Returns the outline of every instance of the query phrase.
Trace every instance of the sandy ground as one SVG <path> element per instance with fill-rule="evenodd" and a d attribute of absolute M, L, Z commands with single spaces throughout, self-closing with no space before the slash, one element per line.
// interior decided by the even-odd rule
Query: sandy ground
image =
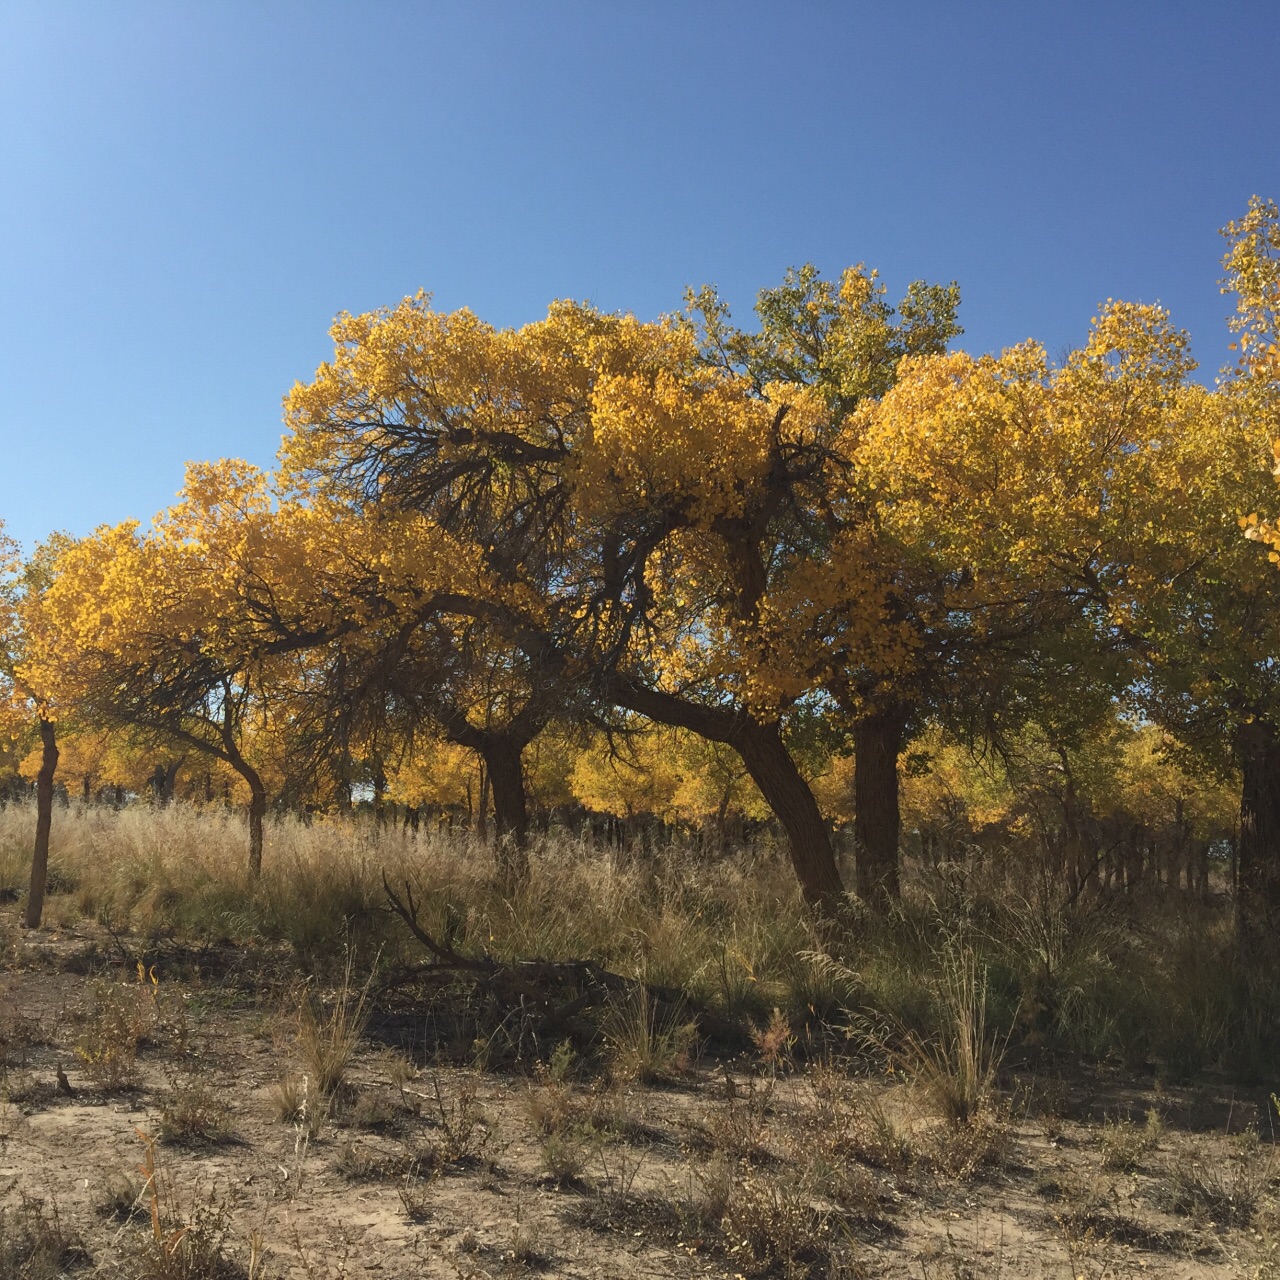
<path fill-rule="evenodd" d="M 751 1062 L 699 1059 L 662 1086 L 622 1085 L 431 1065 L 405 1053 L 402 1017 L 386 1035 L 375 1013 L 329 1114 L 281 1114 L 302 1088 L 296 1017 L 274 957 L 246 952 L 159 960 L 139 978 L 129 940 L 106 939 L 91 927 L 25 934 L 4 918 L 8 947 L 0 991 L 0 1243 L 24 1221 L 56 1219 L 71 1248 L 60 1264 L 71 1275 L 160 1276 L 145 1249 L 192 1231 L 229 1262 L 222 1275 L 284 1278 L 553 1276 L 576 1277 L 812 1276 L 921 1277 L 1264 1277 L 1274 1273 L 1270 1207 L 1275 1189 L 1267 1100 L 1228 1090 L 1161 1090 L 1120 1080 L 1024 1081 L 1014 1088 L 995 1156 L 970 1168 L 961 1154 L 939 1157 L 948 1139 L 907 1085 L 798 1070 L 773 1075 Z M 141 1032 L 136 1058 L 117 1064 L 125 1079 L 105 1082 L 104 1046 L 122 1016 Z M 888 1160 L 866 1136 L 884 1116 L 909 1148 Z M 217 1132 L 202 1140 L 184 1107 Z M 1218 1199 L 1188 1194 L 1203 1183 Z M 1149 1110 L 1161 1124 L 1141 1127 Z"/>

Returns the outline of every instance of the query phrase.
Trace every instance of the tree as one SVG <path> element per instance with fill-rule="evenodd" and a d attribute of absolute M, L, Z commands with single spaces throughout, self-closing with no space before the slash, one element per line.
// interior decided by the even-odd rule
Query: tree
<path fill-rule="evenodd" d="M 760 721 L 746 707 L 692 691 L 663 676 L 684 610 L 658 598 L 658 581 L 686 549 L 671 539 L 680 530 L 705 546 L 710 522 L 734 518 L 747 488 L 759 484 L 770 456 L 789 452 L 776 429 L 786 414 L 749 394 L 746 383 L 701 364 L 691 332 L 676 323 L 648 324 L 556 303 L 546 321 L 518 331 L 496 332 L 466 313 L 440 317 L 419 297 L 389 312 L 337 321 L 335 360 L 290 396 L 287 465 L 326 492 L 340 491 L 381 507 L 418 512 L 479 553 L 492 590 L 457 591 L 446 606 L 454 616 L 485 620 L 525 659 L 542 687 L 584 688 L 603 701 L 729 744 L 740 753 L 789 833 L 797 870 L 809 900 L 831 907 L 842 893 L 820 814 L 783 745 L 775 714 Z"/>
<path fill-rule="evenodd" d="M 1146 522 L 1159 523 L 1153 467 L 1203 405 L 1205 391 L 1186 385 L 1185 341 L 1159 309 L 1115 303 L 1100 313 L 1087 344 L 1056 367 L 1037 344 L 1029 343 L 990 358 L 957 353 L 904 361 L 896 386 L 856 415 L 857 450 L 844 501 L 869 512 L 888 572 L 887 605 L 900 637 L 899 648 L 870 648 L 831 682 L 843 706 L 861 700 L 868 710 L 854 725 L 872 729 L 881 746 L 871 757 L 884 777 L 885 829 L 896 830 L 891 781 L 907 725 L 928 719 L 966 740 L 1001 744 L 1029 721 L 1037 721 L 1062 750 L 1073 750 L 1133 678 L 1132 634 L 1120 627 L 1113 603 L 1131 581 L 1138 535 Z"/>
<path fill-rule="evenodd" d="M 64 548 L 56 559 L 24 670 L 87 722 L 110 728 L 130 728 L 157 743 L 189 748 L 226 764 L 243 780 L 249 791 L 250 873 L 260 873 L 267 794 L 261 773 L 250 758 L 248 743 L 276 717 L 277 694 L 287 683 L 289 659 L 262 654 L 257 618 L 243 607 L 248 588 L 289 581 L 279 555 L 267 574 L 265 548 L 273 513 L 266 478 L 242 463 L 192 466 L 179 502 L 144 535 L 133 522 L 106 529 Z"/>
<path fill-rule="evenodd" d="M 59 534 L 48 539 L 26 563 L 19 561 L 16 545 L 5 536 L 0 524 L 0 693 L 8 707 L 3 716 L 11 722 L 16 715 L 34 724 L 40 747 L 40 762 L 36 777 L 37 817 L 25 920 L 27 928 L 38 928 L 42 918 L 47 875 L 55 775 L 59 757 L 57 741 L 57 699 L 49 684 L 29 670 L 30 651 L 43 617 L 50 563 L 66 541 Z M 7 736 L 18 737 L 11 728 Z"/>

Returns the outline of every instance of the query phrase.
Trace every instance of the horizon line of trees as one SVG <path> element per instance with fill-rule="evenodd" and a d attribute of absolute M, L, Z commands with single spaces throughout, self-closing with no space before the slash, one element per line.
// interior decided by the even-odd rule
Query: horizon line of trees
<path fill-rule="evenodd" d="M 1081 347 L 1055 362 L 1033 341 L 989 357 L 956 352 L 958 286 L 914 283 L 894 308 L 874 272 L 858 265 L 830 282 L 808 265 L 759 295 L 755 330 L 738 328 L 713 288 L 689 292 L 684 313 L 650 322 L 558 301 L 538 323 L 499 331 L 468 312 L 437 313 L 425 295 L 333 324 L 334 358 L 286 397 L 287 437 L 271 474 L 234 460 L 190 465 L 179 501 L 145 528 L 132 521 L 77 540 L 55 537 L 23 564 L 10 546 L 0 616 L 11 735 L 39 737 L 37 849 L 27 919 L 37 921 L 58 745 L 96 733 L 204 762 L 247 794 L 251 872 L 260 871 L 267 805 L 340 802 L 359 782 L 378 798 L 455 750 L 482 764 L 502 880 L 516 892 L 528 874 L 530 760 L 560 743 L 580 761 L 621 760 L 650 786 L 681 744 L 695 744 L 703 774 L 731 776 L 781 831 L 803 896 L 818 916 L 840 919 L 849 889 L 878 911 L 898 897 L 905 793 L 957 744 L 1001 760 L 1006 782 L 1030 759 L 1055 779 L 1063 873 L 1079 881 L 1101 829 L 1082 798 L 1090 758 L 1154 753 L 1181 780 L 1176 821 L 1190 847 L 1194 799 L 1238 788 L 1236 855 L 1241 936 L 1262 937 L 1280 924 L 1280 577 L 1280 497 L 1271 474 L 1280 427 L 1280 214 L 1258 198 L 1223 232 L 1239 359 L 1210 389 L 1194 381 L 1187 339 L 1160 307 L 1109 301 Z M 856 851 L 855 884 L 842 883 L 830 820 L 847 812 Z M 843 801 L 817 780 L 842 775 Z"/>

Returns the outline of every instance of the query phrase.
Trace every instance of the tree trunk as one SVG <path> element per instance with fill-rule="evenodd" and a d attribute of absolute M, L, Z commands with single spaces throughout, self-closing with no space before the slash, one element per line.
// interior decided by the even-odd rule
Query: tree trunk
<path fill-rule="evenodd" d="M 373 792 L 373 808 L 376 824 L 380 826 L 384 826 L 386 821 L 385 804 L 385 798 L 387 786 L 387 779 L 380 763 L 376 765 L 372 780 Z"/>
<path fill-rule="evenodd" d="M 257 879 L 261 873 L 264 842 L 264 822 L 267 806 L 267 796 L 261 780 L 255 772 L 250 782 L 251 790 L 251 797 L 248 809 L 249 839 L 249 870 L 252 877 Z"/>
<path fill-rule="evenodd" d="M 250 799 L 247 810 L 249 833 L 249 872 L 252 878 L 257 879 L 261 873 L 264 842 L 264 821 L 267 808 L 267 795 L 264 783 L 256 770 L 240 756 L 238 750 L 230 749 L 228 761 L 249 787 Z"/>
<path fill-rule="evenodd" d="M 487 842 L 488 832 L 488 822 L 487 815 L 489 803 L 490 779 L 487 764 L 482 761 L 480 772 L 479 796 L 477 809 L 476 830 L 482 842 Z"/>
<path fill-rule="evenodd" d="M 783 741 L 777 724 L 763 725 L 744 716 L 733 745 L 740 755 L 747 770 L 787 835 L 790 857 L 806 903 L 821 917 L 838 920 L 844 905 L 844 892 L 827 828 L 811 790 L 799 772 Z"/>
<path fill-rule="evenodd" d="M 906 717 L 901 708 L 895 706 L 877 710 L 859 719 L 854 726 L 855 776 L 854 788 L 855 812 L 854 825 L 858 896 L 877 909 L 883 909 L 900 896 L 899 862 L 900 820 L 898 760 L 903 745 Z"/>
<path fill-rule="evenodd" d="M 496 841 L 496 857 L 500 879 L 506 888 L 513 891 L 527 883 L 529 869 L 527 849 L 528 839 L 528 815 L 520 746 L 505 738 L 490 735 L 483 750 L 493 800 Z"/>
<path fill-rule="evenodd" d="M 1237 747 L 1242 769 L 1242 784 L 1237 865 L 1237 938 L 1247 947 L 1275 934 L 1280 925 L 1280 743 L 1273 727 L 1258 719 L 1237 730 Z"/>
<path fill-rule="evenodd" d="M 606 691 L 616 704 L 662 724 L 689 730 L 710 741 L 722 742 L 734 749 L 786 833 L 791 861 L 806 902 L 816 915 L 835 922 L 843 916 L 845 895 L 826 825 L 812 793 L 783 743 L 778 723 L 761 724 L 742 711 L 699 705 L 616 673 L 607 680 Z"/>
<path fill-rule="evenodd" d="M 47 878 L 48 858 L 54 789 L 54 778 L 59 755 L 56 743 L 56 729 L 53 722 L 40 718 L 39 731 L 42 748 L 41 764 L 36 783 L 37 819 L 25 923 L 28 928 L 37 928 L 41 923 Z"/>

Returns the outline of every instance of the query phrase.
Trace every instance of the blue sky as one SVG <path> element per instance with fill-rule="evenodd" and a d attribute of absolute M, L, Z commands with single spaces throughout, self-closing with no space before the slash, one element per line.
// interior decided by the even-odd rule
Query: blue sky
<path fill-rule="evenodd" d="M 269 465 L 280 439 L 280 397 L 326 357 L 332 314 L 389 304 L 424 286 L 445 309 L 466 305 L 498 325 L 529 322 L 564 295 L 649 317 L 678 307 L 685 284 L 716 282 L 744 319 L 757 290 L 809 259 L 831 274 L 858 260 L 879 268 L 895 298 L 912 278 L 960 281 L 966 348 L 989 351 L 1034 335 L 1056 353 L 1082 340 L 1097 302 L 1110 296 L 1165 303 L 1210 374 L 1227 359 L 1217 230 L 1256 193 L 1280 198 L 1280 135 L 1273 108 L 1280 49 L 1280 0 L 1215 5 L 1164 0 L 843 3 L 474 1 L 470 3 L 70 3 L 0 0 L 0 519 L 29 546 L 55 528 L 81 535 L 99 523 L 148 517 L 172 499 L 187 459 L 239 456 Z"/>

